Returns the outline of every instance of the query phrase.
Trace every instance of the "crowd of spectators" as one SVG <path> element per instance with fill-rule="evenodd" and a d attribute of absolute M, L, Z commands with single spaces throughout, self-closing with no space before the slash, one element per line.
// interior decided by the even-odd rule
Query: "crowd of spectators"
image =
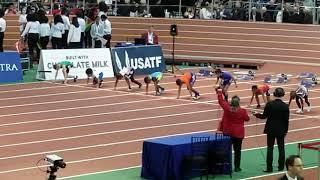
<path fill-rule="evenodd" d="M 104 2 L 108 5 L 105 14 L 110 15 L 138 17 L 174 17 L 194 19 L 216 19 L 229 20 L 252 21 L 278 22 L 293 23 L 302 23 L 309 24 L 313 23 L 313 9 L 310 7 L 314 6 L 313 0 L 306 0 L 302 1 L 294 0 L 285 0 L 283 5 L 281 0 L 254 0 L 250 6 L 249 1 L 237 0 L 233 1 L 225 0 L 186 0 L 182 2 L 181 14 L 179 14 L 179 0 L 149 0 L 149 7 L 147 4 L 147 0 L 115 0 L 108 0 Z M 64 3 L 54 3 L 51 12 L 51 8 L 45 4 L 33 2 L 26 4 L 21 2 L 19 11 L 13 3 L 5 4 L 5 14 L 8 15 L 16 14 L 21 11 L 23 7 L 27 7 L 27 15 L 29 11 L 36 11 L 43 8 L 48 14 L 55 14 L 60 13 L 63 7 L 67 7 L 69 10 L 69 14 L 78 14 L 82 9 L 85 15 L 90 16 L 100 8 L 94 0 L 86 0 L 85 7 L 83 7 L 83 3 L 75 0 L 71 0 L 69 1 L 61 1 Z"/>

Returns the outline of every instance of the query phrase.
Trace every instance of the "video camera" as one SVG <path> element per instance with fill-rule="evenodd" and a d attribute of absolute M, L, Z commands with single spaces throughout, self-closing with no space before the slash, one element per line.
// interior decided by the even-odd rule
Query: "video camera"
<path fill-rule="evenodd" d="M 66 163 L 64 162 L 63 158 L 60 157 L 54 154 L 50 155 L 46 155 L 45 157 L 45 161 L 50 165 L 47 171 L 47 172 L 49 175 L 48 180 L 56 180 L 56 176 L 55 174 L 58 170 L 60 168 L 64 168 L 66 167 Z"/>
<path fill-rule="evenodd" d="M 64 168 L 66 167 L 66 163 L 64 163 L 63 158 L 60 157 L 54 154 L 50 155 L 46 155 L 45 160 L 52 166 L 57 167 Z"/>

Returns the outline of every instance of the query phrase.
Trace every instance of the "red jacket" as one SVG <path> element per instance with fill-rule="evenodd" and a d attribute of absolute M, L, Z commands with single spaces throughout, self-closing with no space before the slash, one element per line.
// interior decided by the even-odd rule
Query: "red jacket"
<path fill-rule="evenodd" d="M 246 110 L 240 107 L 237 111 L 233 112 L 231 111 L 231 107 L 228 103 L 228 102 L 224 100 L 222 93 L 223 92 L 218 92 L 218 101 L 220 105 L 223 109 L 224 111 L 223 115 L 222 120 L 218 129 L 219 130 L 223 132 L 223 133 L 232 137 L 239 138 L 244 138 L 245 134 L 244 125 L 244 121 L 249 121 L 249 119 L 250 119 Z"/>
<path fill-rule="evenodd" d="M 153 43 L 154 45 L 158 44 L 158 36 L 154 31 L 153 33 Z M 148 32 L 144 32 L 146 33 L 143 33 L 141 37 L 145 39 L 145 44 L 148 44 Z"/>

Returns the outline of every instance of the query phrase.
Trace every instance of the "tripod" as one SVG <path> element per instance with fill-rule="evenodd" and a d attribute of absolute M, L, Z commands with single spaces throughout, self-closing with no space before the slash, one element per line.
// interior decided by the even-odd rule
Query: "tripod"
<path fill-rule="evenodd" d="M 172 46 L 172 61 L 171 70 L 172 74 L 175 74 L 176 71 L 180 71 L 180 69 L 176 67 L 175 62 L 175 36 L 171 36 L 173 37 Z"/>

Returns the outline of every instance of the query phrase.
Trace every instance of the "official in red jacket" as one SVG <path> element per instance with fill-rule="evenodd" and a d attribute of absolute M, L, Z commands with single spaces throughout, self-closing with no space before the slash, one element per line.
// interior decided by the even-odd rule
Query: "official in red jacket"
<path fill-rule="evenodd" d="M 145 44 L 148 45 L 157 45 L 158 43 L 158 36 L 154 31 L 154 27 L 152 26 L 150 26 L 147 32 L 143 33 L 141 37 L 144 39 L 145 39 Z"/>
<path fill-rule="evenodd" d="M 223 132 L 223 134 L 228 135 L 231 137 L 233 147 L 234 151 L 234 162 L 235 172 L 237 172 L 241 171 L 240 165 L 241 157 L 241 148 L 243 139 L 245 134 L 244 125 L 244 121 L 249 121 L 250 119 L 246 110 L 240 107 L 240 98 L 237 96 L 233 96 L 230 104 L 226 101 L 225 101 L 223 96 L 222 89 L 217 89 L 217 93 L 219 105 L 223 108 L 224 113 L 218 129 L 218 130 Z"/>

